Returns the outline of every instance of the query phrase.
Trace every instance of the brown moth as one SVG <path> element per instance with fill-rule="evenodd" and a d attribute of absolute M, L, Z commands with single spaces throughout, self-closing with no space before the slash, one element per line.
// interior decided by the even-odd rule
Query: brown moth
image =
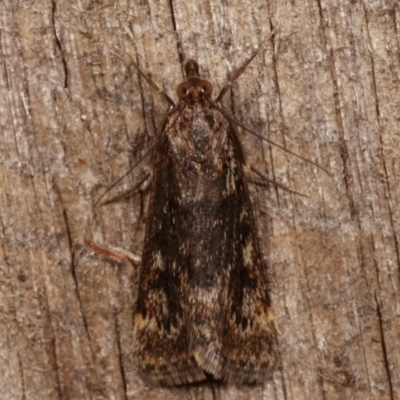
<path fill-rule="evenodd" d="M 216 100 L 212 100 L 212 84 L 200 77 L 198 65 L 192 58 L 185 64 L 186 80 L 177 86 L 178 103 L 167 115 L 165 124 L 155 146 L 153 176 L 134 323 L 134 349 L 141 375 L 146 382 L 152 385 L 177 385 L 203 380 L 208 375 L 229 383 L 261 383 L 270 376 L 279 359 L 277 343 L 278 330 L 275 316 L 270 303 L 267 278 L 244 170 L 244 155 L 232 120 L 221 108 L 219 101 L 234 80 L 243 72 L 246 65 L 255 57 L 255 53 L 222 90 Z M 158 87 L 135 66 L 153 87 Z"/>

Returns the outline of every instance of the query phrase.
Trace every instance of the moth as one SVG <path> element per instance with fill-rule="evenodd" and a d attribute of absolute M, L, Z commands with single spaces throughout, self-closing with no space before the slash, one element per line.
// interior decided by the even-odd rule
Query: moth
<path fill-rule="evenodd" d="M 173 106 L 166 118 L 162 131 L 156 140 L 152 182 L 134 322 L 134 350 L 141 375 L 149 385 L 179 385 L 203 380 L 209 376 L 228 383 L 261 383 L 270 376 L 279 359 L 277 322 L 269 298 L 267 276 L 244 170 L 245 159 L 233 120 L 224 112 L 219 102 L 231 83 L 243 72 L 244 66 L 223 89 L 216 100 L 212 99 L 212 84 L 200 77 L 198 64 L 191 58 L 185 65 L 186 79 L 177 88 L 178 104 Z M 139 71 L 153 87 L 157 86 L 135 65 Z"/>

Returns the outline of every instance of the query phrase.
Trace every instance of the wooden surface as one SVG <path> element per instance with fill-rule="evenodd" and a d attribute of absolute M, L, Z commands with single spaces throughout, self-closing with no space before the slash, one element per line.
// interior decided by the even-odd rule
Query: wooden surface
<path fill-rule="evenodd" d="M 0 316 L 0 399 L 220 399 L 227 400 L 296 399 L 400 399 L 400 260 L 400 149 L 399 128 L 400 80 L 399 50 L 400 8 L 397 1 L 297 1 L 263 0 L 228 2 L 195 0 L 139 1 L 3 0 L 0 4 L 0 158 Z M 115 46 L 134 59 L 175 100 L 175 88 L 182 80 L 182 62 L 194 57 L 217 94 L 231 71 L 245 60 L 276 25 L 281 30 L 252 63 L 223 101 L 234 117 L 253 130 L 326 167 L 332 176 L 241 131 L 248 162 L 272 179 L 309 196 L 303 197 L 275 187 L 250 186 L 271 284 L 271 295 L 281 331 L 282 366 L 265 386 L 237 387 L 210 384 L 168 389 L 149 389 L 136 377 L 132 346 L 132 323 L 138 266 L 117 264 L 94 253 L 83 244 L 86 237 L 106 246 L 116 246 L 140 254 L 149 192 L 143 191 L 130 200 L 94 209 L 93 204 L 102 191 L 140 159 L 155 136 L 167 108 L 166 102 L 140 78 L 128 61 L 115 54 Z M 126 190 L 152 167 L 147 158 L 114 192 Z"/>

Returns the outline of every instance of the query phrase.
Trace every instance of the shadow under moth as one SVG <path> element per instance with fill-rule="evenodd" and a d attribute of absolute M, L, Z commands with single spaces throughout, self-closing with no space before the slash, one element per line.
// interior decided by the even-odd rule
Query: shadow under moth
<path fill-rule="evenodd" d="M 270 303 L 267 278 L 244 170 L 244 157 L 235 127 L 235 122 L 222 108 L 219 101 L 231 85 L 255 56 L 257 51 L 236 73 L 217 98 L 212 100 L 212 84 L 200 78 L 198 64 L 192 59 L 185 64 L 186 80 L 176 88 L 179 101 L 177 105 L 164 93 L 173 106 L 156 141 L 152 183 L 134 322 L 134 349 L 141 376 L 150 385 L 177 385 L 204 380 L 208 376 L 230 383 L 260 383 L 270 376 L 279 359 L 277 343 L 278 330 L 275 316 Z M 161 91 L 154 82 L 135 65 L 139 72 L 151 86 Z"/>

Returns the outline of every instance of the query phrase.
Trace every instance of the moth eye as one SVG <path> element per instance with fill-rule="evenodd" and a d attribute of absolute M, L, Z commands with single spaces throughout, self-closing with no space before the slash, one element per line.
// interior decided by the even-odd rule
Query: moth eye
<path fill-rule="evenodd" d="M 188 90 L 186 82 L 183 82 L 179 85 L 178 86 L 176 91 L 179 99 L 183 99 L 187 96 L 188 92 Z"/>
<path fill-rule="evenodd" d="M 210 97 L 212 93 L 212 86 L 210 82 L 206 81 L 202 81 L 201 93 L 203 93 L 206 97 Z"/>

